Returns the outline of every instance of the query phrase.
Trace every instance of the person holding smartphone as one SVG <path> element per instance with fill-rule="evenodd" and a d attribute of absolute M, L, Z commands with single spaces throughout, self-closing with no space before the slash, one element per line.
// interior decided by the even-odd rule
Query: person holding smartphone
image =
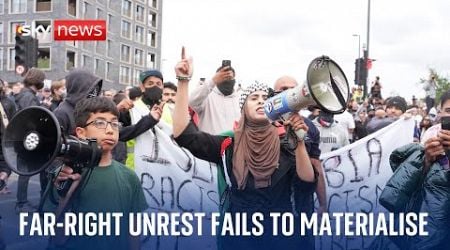
<path fill-rule="evenodd" d="M 444 155 L 450 156 L 445 152 L 450 152 L 450 91 L 446 91 L 441 97 L 440 102 L 441 107 L 438 119 L 440 122 L 426 130 L 421 141 L 425 148 L 426 165 L 428 166 L 437 161 L 442 159 Z M 448 162 L 446 165 L 448 169 Z"/>
<path fill-rule="evenodd" d="M 235 91 L 235 71 L 231 66 L 231 60 L 223 60 L 221 65 L 217 70 L 214 76 L 203 84 L 198 85 L 189 97 L 189 106 L 199 115 L 199 122 L 198 126 L 201 131 L 207 132 L 213 134 L 219 134 L 233 129 L 234 122 L 238 120 L 240 116 L 239 101 L 240 94 Z"/>
<path fill-rule="evenodd" d="M 404 236 L 388 238 L 392 241 L 401 249 L 448 249 L 448 243 L 450 239 L 450 226 L 448 222 L 450 218 L 450 173 L 448 153 L 450 146 L 450 91 L 446 91 L 442 96 L 440 101 L 441 109 L 440 117 L 441 123 L 433 126 L 426 131 L 422 139 L 422 144 L 416 143 L 411 143 L 398 148 L 392 152 L 389 159 L 393 174 L 386 184 L 380 196 L 379 201 L 388 211 L 398 213 L 427 213 L 427 224 L 424 229 L 428 233 L 426 237 L 420 236 L 406 237 Z"/>

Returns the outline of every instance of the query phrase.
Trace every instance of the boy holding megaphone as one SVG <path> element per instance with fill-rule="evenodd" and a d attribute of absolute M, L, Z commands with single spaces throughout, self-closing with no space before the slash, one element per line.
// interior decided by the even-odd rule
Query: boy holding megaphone
<path fill-rule="evenodd" d="M 64 166 L 56 179 L 56 185 L 71 178 L 74 184 L 81 181 L 85 181 L 81 187 L 81 191 L 78 193 L 77 202 L 72 205 L 73 212 L 93 212 L 97 213 L 120 212 L 126 215 L 143 211 L 148 207 L 138 178 L 136 174 L 122 164 L 112 159 L 112 151 L 118 141 L 121 124 L 118 120 L 119 113 L 114 103 L 110 100 L 104 97 L 95 97 L 83 100 L 76 105 L 74 113 L 76 127 L 75 131 L 76 135 L 79 139 L 96 139 L 99 146 L 101 146 L 102 153 L 99 165 L 92 168 L 92 172 L 86 180 L 82 180 L 80 174 L 74 173 L 72 168 Z M 130 236 L 126 233 L 122 233 L 120 236 L 84 237 L 77 236 L 69 238 L 63 241 L 63 246 L 72 249 L 139 249 L 139 238 Z M 121 232 L 128 232 L 126 228 L 122 228 Z M 126 222 L 120 225 L 127 227 Z"/>

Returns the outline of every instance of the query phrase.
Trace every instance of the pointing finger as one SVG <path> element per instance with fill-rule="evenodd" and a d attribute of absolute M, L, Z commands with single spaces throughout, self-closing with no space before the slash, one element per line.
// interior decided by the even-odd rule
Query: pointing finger
<path fill-rule="evenodd" d="M 185 48 L 186 47 L 182 46 L 181 57 L 181 59 L 185 59 L 186 57 L 185 52 Z"/>

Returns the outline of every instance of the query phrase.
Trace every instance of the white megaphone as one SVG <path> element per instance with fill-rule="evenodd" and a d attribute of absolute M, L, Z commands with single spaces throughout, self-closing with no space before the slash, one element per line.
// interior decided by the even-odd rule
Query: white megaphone
<path fill-rule="evenodd" d="M 288 119 L 292 112 L 298 112 L 309 105 L 318 105 L 323 111 L 334 114 L 345 112 L 349 98 L 349 86 L 345 75 L 341 68 L 332 60 L 327 56 L 321 56 L 313 60 L 310 64 L 307 71 L 307 80 L 305 85 L 300 85 L 294 88 L 282 92 L 266 100 L 264 107 L 265 112 L 268 118 L 273 121 L 280 120 L 284 120 Z M 299 129 L 296 133 L 299 139 L 303 139 L 306 135 L 305 131 Z"/>

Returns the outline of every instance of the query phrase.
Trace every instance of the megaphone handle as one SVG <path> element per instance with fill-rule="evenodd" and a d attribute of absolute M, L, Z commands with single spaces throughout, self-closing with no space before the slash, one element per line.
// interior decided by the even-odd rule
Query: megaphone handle
<path fill-rule="evenodd" d="M 295 132 L 295 133 L 298 138 L 298 140 L 303 141 L 306 136 L 306 134 L 307 134 L 305 130 L 301 129 L 300 129 L 296 131 Z"/>
<path fill-rule="evenodd" d="M 48 196 L 49 196 L 51 191 L 53 187 L 53 181 L 55 176 L 52 172 L 48 172 L 47 176 L 48 180 L 52 180 L 48 182 L 42 195 L 40 201 L 38 209 L 38 212 L 43 212 L 43 208 Z M 53 200 L 53 197 L 51 198 L 50 199 L 52 203 L 54 199 Z"/>
<path fill-rule="evenodd" d="M 302 129 L 298 129 L 300 130 L 294 131 L 296 135 L 298 140 L 303 141 L 306 136 L 306 131 Z M 291 115 L 291 113 L 286 113 L 281 115 L 282 120 L 288 120 Z M 292 128 L 288 128 L 291 130 L 292 132 Z"/>
<path fill-rule="evenodd" d="M 57 187 L 57 191 L 60 196 L 63 197 L 66 195 L 71 186 L 73 182 L 72 178 L 67 180 L 62 182 L 61 181 Z"/>
<path fill-rule="evenodd" d="M 73 201 L 73 197 L 77 197 L 77 194 L 78 196 L 80 191 L 79 186 L 80 182 L 85 180 L 84 179 L 82 175 L 81 179 L 75 182 L 74 183 L 72 179 L 70 185 L 68 185 L 69 189 L 66 196 L 61 199 L 59 203 L 55 213 L 56 215 L 56 220 L 57 222 L 61 221 L 62 216 L 67 210 L 71 205 Z"/>

